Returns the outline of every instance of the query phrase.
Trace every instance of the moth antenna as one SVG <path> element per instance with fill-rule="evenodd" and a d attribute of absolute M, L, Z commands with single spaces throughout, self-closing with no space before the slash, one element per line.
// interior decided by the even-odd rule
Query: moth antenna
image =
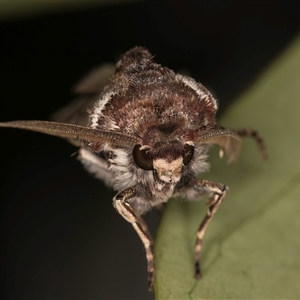
<path fill-rule="evenodd" d="M 113 146 L 129 148 L 140 142 L 139 139 L 131 135 L 112 131 L 106 131 L 78 125 L 72 124 L 63 123 L 46 121 L 22 121 L 0 122 L 0 127 L 15 128 L 29 130 L 69 139 L 74 139 L 89 143 L 93 142 L 98 143 L 107 143 Z"/>
<path fill-rule="evenodd" d="M 268 159 L 268 155 L 266 147 L 262 138 L 258 133 L 257 131 L 253 130 L 250 128 L 246 128 L 242 129 L 235 129 L 234 132 L 235 132 L 241 137 L 249 137 L 253 139 L 256 143 L 261 155 L 264 161 Z"/>
<path fill-rule="evenodd" d="M 196 143 L 216 144 L 220 146 L 220 151 L 219 153 L 220 157 L 223 157 L 224 152 L 228 158 L 228 163 L 230 163 L 237 160 L 239 152 L 240 152 L 241 140 L 239 136 L 236 132 L 220 127 L 215 129 L 214 129 L 207 132 L 203 131 L 205 132 L 203 134 L 199 134 L 196 139 Z"/>

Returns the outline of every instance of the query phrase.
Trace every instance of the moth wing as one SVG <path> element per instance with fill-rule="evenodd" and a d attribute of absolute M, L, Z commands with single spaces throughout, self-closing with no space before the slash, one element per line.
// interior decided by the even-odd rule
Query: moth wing
<path fill-rule="evenodd" d="M 54 121 L 71 123 L 84 126 L 88 124 L 89 120 L 89 114 L 103 89 L 109 83 L 109 79 L 113 74 L 115 70 L 115 66 L 112 64 L 105 64 L 96 68 L 89 73 L 79 82 L 74 86 L 72 90 L 75 95 L 79 95 L 74 100 L 53 114 L 52 118 Z M 108 164 L 106 160 L 85 148 L 83 143 L 77 140 L 70 140 L 71 143 L 81 147 L 78 152 L 78 159 L 86 170 L 97 178 L 101 180 L 108 186 L 112 186 L 113 179 L 111 174 L 108 169 Z"/>
<path fill-rule="evenodd" d="M 57 122 L 74 124 L 84 126 L 88 125 L 89 117 L 89 113 L 93 108 L 95 103 L 99 98 L 100 93 L 101 93 L 105 86 L 109 83 L 109 79 L 113 74 L 115 70 L 115 66 L 112 64 L 105 64 L 96 68 L 89 73 L 77 84 L 72 88 L 72 91 L 77 97 L 69 103 L 51 115 L 50 119 Z"/>
<path fill-rule="evenodd" d="M 115 70 L 115 66 L 112 64 L 104 64 L 99 66 L 94 69 L 89 73 L 80 81 L 72 88 L 72 92 L 77 96 L 69 103 L 61 108 L 50 116 L 50 120 L 57 122 L 74 124 L 77 125 L 86 126 L 89 121 L 89 114 L 93 108 L 95 103 L 99 98 L 100 93 L 101 93 L 105 86 L 109 83 L 109 79 L 113 74 Z M 78 147 L 83 147 L 83 143 L 77 140 L 69 139 L 69 142 Z"/>

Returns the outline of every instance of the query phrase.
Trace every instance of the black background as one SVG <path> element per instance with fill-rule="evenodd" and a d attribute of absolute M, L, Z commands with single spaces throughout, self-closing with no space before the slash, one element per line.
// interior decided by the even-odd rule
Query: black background
<path fill-rule="evenodd" d="M 2 21 L 0 23 L 0 120 L 33 119 L 46 120 L 50 114 L 72 99 L 70 89 L 90 68 L 107 61 L 115 61 L 121 53 L 136 45 L 146 46 L 155 55 L 158 62 L 176 70 L 187 70 L 194 77 L 212 89 L 220 100 L 221 111 L 253 81 L 256 77 L 286 46 L 299 31 L 300 8 L 298 1 L 197 1 L 193 2 L 155 1 L 102 6 L 69 12 L 65 11 Z M 77 149 L 63 140 L 30 132 L 10 129 L 1 129 L 0 183 L 1 223 L 1 299 L 152 299 L 154 294 L 147 292 L 146 266 L 143 247 L 133 230 L 115 211 L 110 202 L 114 193 L 86 173 L 73 154 Z M 154 230 L 159 217 L 155 212 L 146 217 Z"/>

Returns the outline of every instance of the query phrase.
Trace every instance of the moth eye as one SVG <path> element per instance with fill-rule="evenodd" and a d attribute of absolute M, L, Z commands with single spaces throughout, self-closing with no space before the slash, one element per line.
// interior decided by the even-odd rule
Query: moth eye
<path fill-rule="evenodd" d="M 135 145 L 135 146 L 133 150 L 133 158 L 138 167 L 145 170 L 153 170 L 153 160 L 150 154 L 148 149 L 140 149 L 141 147 L 141 145 Z"/>
<path fill-rule="evenodd" d="M 183 164 L 186 165 L 190 162 L 193 157 L 194 153 L 194 146 L 187 144 L 185 144 L 184 149 Z"/>

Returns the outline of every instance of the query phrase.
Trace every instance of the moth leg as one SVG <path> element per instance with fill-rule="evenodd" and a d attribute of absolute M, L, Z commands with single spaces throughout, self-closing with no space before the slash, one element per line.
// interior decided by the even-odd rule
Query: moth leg
<path fill-rule="evenodd" d="M 119 193 L 113 198 L 113 202 L 114 206 L 119 213 L 125 220 L 131 224 L 139 236 L 144 246 L 146 252 L 147 268 L 148 274 L 149 290 L 153 290 L 154 272 L 154 268 L 152 248 L 153 242 L 151 235 L 146 224 L 142 218 L 138 216 L 133 207 L 128 200 L 136 196 L 136 190 L 135 186 L 128 188 L 123 191 Z"/>
<path fill-rule="evenodd" d="M 250 128 L 246 128 L 242 129 L 234 129 L 233 131 L 239 135 L 241 137 L 249 137 L 253 139 L 256 143 L 263 158 L 265 161 L 268 157 L 266 147 L 263 140 L 257 131 L 254 130 Z"/>
<path fill-rule="evenodd" d="M 199 227 L 197 231 L 194 252 L 195 274 L 195 278 L 199 279 L 201 276 L 200 260 L 201 256 L 202 244 L 203 238 L 209 224 L 212 218 L 221 204 L 225 197 L 227 188 L 225 185 L 205 180 L 198 179 L 193 187 L 200 192 L 205 191 L 211 195 L 207 204 L 208 208 L 206 214 Z"/>

